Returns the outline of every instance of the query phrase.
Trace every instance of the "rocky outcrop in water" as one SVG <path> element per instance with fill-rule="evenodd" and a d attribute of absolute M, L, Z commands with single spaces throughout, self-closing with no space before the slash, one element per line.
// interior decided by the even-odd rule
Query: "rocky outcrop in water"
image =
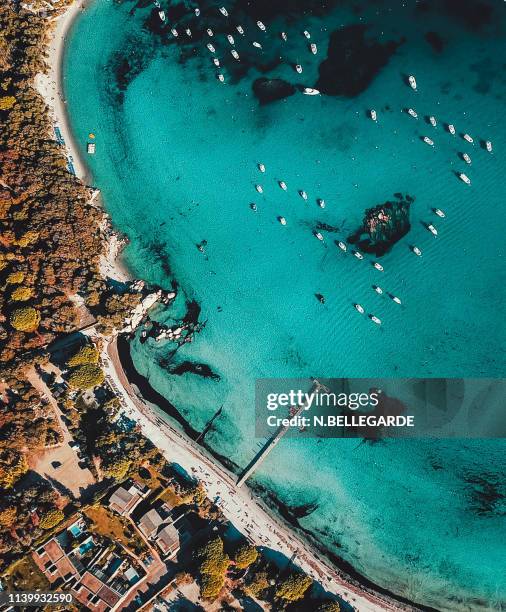
<path fill-rule="evenodd" d="M 361 251 L 381 256 L 388 252 L 394 244 L 407 234 L 411 227 L 409 217 L 410 207 L 415 198 L 408 195 L 404 197 L 400 194 L 396 194 L 398 200 L 388 202 L 366 210 L 362 226 L 352 235 L 348 238 L 348 242 L 356 245 Z"/>
<path fill-rule="evenodd" d="M 323 93 L 329 95 L 353 97 L 364 91 L 370 84 L 374 78 L 388 62 L 391 56 L 404 41 L 381 43 L 375 40 L 366 39 L 367 25 L 357 24 L 341 28 L 335 31 L 331 35 L 326 59 L 320 64 L 319 71 L 320 77 L 315 87 Z"/>
<path fill-rule="evenodd" d="M 262 106 L 278 100 L 283 99 L 292 95 L 296 92 L 296 88 L 288 82 L 281 79 L 270 79 L 262 77 L 255 80 L 252 87 L 255 95 Z"/>

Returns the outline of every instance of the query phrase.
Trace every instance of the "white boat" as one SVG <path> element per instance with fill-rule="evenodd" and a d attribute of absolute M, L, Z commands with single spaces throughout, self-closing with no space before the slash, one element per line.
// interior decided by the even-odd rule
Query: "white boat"
<path fill-rule="evenodd" d="M 359 313 L 364 314 L 365 311 L 361 304 L 355 303 L 357 304 L 354 304 L 355 309 L 359 312 Z"/>
<path fill-rule="evenodd" d="M 464 140 L 465 140 L 470 143 L 474 143 L 474 141 L 472 137 L 468 134 L 466 132 L 463 136 Z"/>
<path fill-rule="evenodd" d="M 437 208 L 435 210 L 434 208 L 434 213 L 441 218 L 445 218 L 445 214 L 441 209 Z"/>
<path fill-rule="evenodd" d="M 363 260 L 364 258 L 364 257 L 360 252 L 356 251 L 354 251 L 353 254 L 357 259 Z"/>
<path fill-rule="evenodd" d="M 253 46 L 257 48 L 262 49 L 262 45 L 259 43 L 255 41 L 252 44 Z"/>
<path fill-rule="evenodd" d="M 231 55 L 235 58 L 233 59 L 239 60 L 239 56 L 238 52 L 234 49 L 231 50 Z"/>
<path fill-rule="evenodd" d="M 283 181 L 279 181 L 278 183 L 281 189 L 284 189 L 282 190 L 287 191 L 287 186 L 285 182 Z"/>
<path fill-rule="evenodd" d="M 427 144 L 431 146 L 434 146 L 434 141 L 428 137 L 426 136 L 424 136 L 423 139 L 423 141 Z"/>
<path fill-rule="evenodd" d="M 209 43 L 206 45 L 209 51 L 213 53 L 215 52 L 215 48 L 214 47 L 211 43 Z"/>
<path fill-rule="evenodd" d="M 199 8 L 198 7 L 194 9 L 196 10 L 194 10 L 195 14 L 197 17 L 200 16 L 200 12 L 201 12 Z"/>
<path fill-rule="evenodd" d="M 217 75 L 217 77 L 220 82 L 224 82 L 225 81 L 224 76 L 224 75 L 220 73 L 220 74 Z"/>
<path fill-rule="evenodd" d="M 185 31 L 185 32 L 188 37 L 192 37 L 192 33 L 190 29 L 191 28 L 187 28 Z"/>
<path fill-rule="evenodd" d="M 319 95 L 320 93 L 320 91 L 316 89 L 307 87 L 305 87 L 302 93 L 306 95 Z"/>
<path fill-rule="evenodd" d="M 432 224 L 428 224 L 427 227 L 428 230 L 435 236 L 439 235 L 437 230 Z"/>
<path fill-rule="evenodd" d="M 287 41 L 287 34 L 285 32 L 281 32 L 281 36 L 282 40 Z"/>
<path fill-rule="evenodd" d="M 312 54 L 316 55 L 317 53 L 317 47 L 315 43 L 311 43 L 310 45 L 310 49 L 312 53 Z"/>
<path fill-rule="evenodd" d="M 380 319 L 374 315 L 370 315 L 370 319 L 376 324 L 379 325 L 382 323 Z"/>
<path fill-rule="evenodd" d="M 209 28 L 207 29 L 207 33 L 211 38 L 214 35 L 213 30 Z"/>
<path fill-rule="evenodd" d="M 263 187 L 261 185 L 257 184 L 256 186 L 255 184 L 255 188 L 258 193 L 263 193 Z"/>
<path fill-rule="evenodd" d="M 264 25 L 262 21 L 257 21 L 257 25 L 260 30 L 264 31 L 266 30 L 266 26 Z"/>
<path fill-rule="evenodd" d="M 320 208 L 325 208 L 326 204 L 324 199 L 319 199 L 321 198 L 317 199 L 317 203 Z"/>
<path fill-rule="evenodd" d="M 471 164 L 472 162 L 471 158 L 470 157 L 467 153 L 463 153 L 462 156 L 464 160 L 467 164 Z"/>
<path fill-rule="evenodd" d="M 369 112 L 370 118 L 374 121 L 378 120 L 377 119 L 377 114 L 375 110 L 373 109 L 372 108 Z"/>
<path fill-rule="evenodd" d="M 471 184 L 471 180 L 463 173 L 459 173 L 459 178 L 465 183 L 469 185 Z"/>
<path fill-rule="evenodd" d="M 225 7 L 220 7 L 219 9 L 220 13 L 224 16 L 228 16 L 228 12 Z"/>
<path fill-rule="evenodd" d="M 296 72 L 300 74 L 303 72 L 303 69 L 301 65 L 300 64 L 296 64 L 295 67 Z"/>
<path fill-rule="evenodd" d="M 422 255 L 422 251 L 416 246 L 414 246 L 413 245 L 412 250 L 417 256 L 421 256 Z"/>
<path fill-rule="evenodd" d="M 449 124 L 448 126 L 448 130 L 450 134 L 455 135 L 456 133 L 456 132 L 455 128 L 453 124 Z"/>
<path fill-rule="evenodd" d="M 306 30 L 303 33 L 303 35 L 307 38 L 305 39 L 310 39 L 311 37 L 310 33 Z"/>
<path fill-rule="evenodd" d="M 307 193 L 303 190 L 299 190 L 299 195 L 305 200 L 309 199 L 308 198 L 308 197 Z"/>
<path fill-rule="evenodd" d="M 257 211 L 257 205 L 255 203 L 251 203 L 250 206 L 250 207 L 253 211 Z"/>
<path fill-rule="evenodd" d="M 339 240 L 337 244 L 340 249 L 345 252 L 347 251 L 347 247 L 346 244 Z"/>
<path fill-rule="evenodd" d="M 415 90 L 417 89 L 417 85 L 415 77 L 412 75 L 411 74 L 408 78 L 409 85 L 410 85 L 413 90 Z"/>
<path fill-rule="evenodd" d="M 166 19 L 165 12 L 163 11 L 159 11 L 158 14 L 161 20 L 161 21 L 165 21 Z"/>
<path fill-rule="evenodd" d="M 266 169 L 264 164 L 262 163 L 258 163 L 258 170 L 259 168 L 260 172 L 265 173 Z"/>
<path fill-rule="evenodd" d="M 237 30 L 239 34 L 244 35 L 244 30 L 241 25 L 237 25 L 239 26 L 236 26 L 236 30 Z"/>
<path fill-rule="evenodd" d="M 373 288 L 376 293 L 381 294 L 383 293 L 383 291 L 381 287 L 374 285 Z"/>
<path fill-rule="evenodd" d="M 318 240 L 323 241 L 324 239 L 323 235 L 319 232 L 318 231 L 314 231 L 313 234 Z"/>
<path fill-rule="evenodd" d="M 286 225 L 286 223 L 287 223 L 285 218 L 281 216 L 280 217 L 279 215 L 278 220 L 282 225 Z"/>
<path fill-rule="evenodd" d="M 213 62 L 215 66 L 219 67 L 220 65 L 220 63 L 218 59 L 217 58 L 213 58 Z"/>
<path fill-rule="evenodd" d="M 409 115 L 415 118 L 419 117 L 418 116 L 415 110 L 409 107 L 407 111 Z"/>
<path fill-rule="evenodd" d="M 174 28 L 172 28 L 171 31 L 172 35 L 177 38 L 178 37 L 178 33 L 176 29 Z"/>
<path fill-rule="evenodd" d="M 400 305 L 401 305 L 402 302 L 401 302 L 400 298 L 397 297 L 392 295 L 391 298 L 394 302 Z"/>
<path fill-rule="evenodd" d="M 488 152 L 492 152 L 493 148 L 492 146 L 492 142 L 490 141 L 486 141 L 485 144 L 486 149 Z"/>
<path fill-rule="evenodd" d="M 377 262 L 373 262 L 373 267 L 380 271 L 384 271 L 384 270 L 383 266 L 379 263 Z"/>
<path fill-rule="evenodd" d="M 430 116 L 429 119 L 430 124 L 434 127 L 438 126 L 436 120 L 434 116 Z"/>
<path fill-rule="evenodd" d="M 228 42 L 232 45 L 236 44 L 235 43 L 234 39 L 232 35 L 228 34 L 227 37 Z"/>

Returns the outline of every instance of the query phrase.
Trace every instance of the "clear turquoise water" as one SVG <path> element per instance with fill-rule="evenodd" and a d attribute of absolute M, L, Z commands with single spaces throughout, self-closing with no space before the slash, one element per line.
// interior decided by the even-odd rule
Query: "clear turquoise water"
<path fill-rule="evenodd" d="M 255 378 L 271 376 L 502 376 L 506 330 L 501 318 L 505 301 L 504 219 L 506 192 L 502 178 L 506 132 L 501 118 L 506 98 L 504 16 L 479 35 L 433 12 L 426 15 L 423 27 L 412 21 L 413 2 L 391 10 L 381 2 L 357 16 L 344 7 L 329 12 L 323 21 L 315 17 L 268 24 L 270 31 L 289 31 L 284 57 L 305 65 L 300 77 L 285 63 L 267 74 L 314 85 L 318 64 L 308 51 L 300 32 L 307 27 L 324 53 L 329 32 L 344 23 L 371 23 L 371 33 L 389 41 L 404 35 L 408 39 L 363 95 L 351 100 L 297 95 L 275 104 L 259 108 L 251 92 L 251 81 L 261 75 L 253 68 L 241 81 L 218 84 L 203 44 L 183 62 L 178 47 L 163 45 L 142 26 L 149 10 L 128 14 L 132 6 L 97 0 L 74 27 L 65 60 L 66 92 L 74 130 L 83 148 L 89 131 L 97 135 L 97 154 L 88 160 L 115 224 L 131 238 L 126 260 L 137 275 L 168 288 L 174 278 L 180 283 L 181 299 L 171 310 L 157 313 L 162 322 L 181 315 L 183 297 L 197 299 L 207 325 L 196 341 L 177 353 L 176 362 L 190 360 L 209 364 L 221 378 L 219 382 L 191 375 L 169 376 L 162 361 L 173 347 L 163 344 L 132 342 L 134 363 L 198 430 L 222 403 L 223 415 L 208 440 L 219 453 L 244 466 L 255 452 L 253 398 Z M 326 546 L 384 587 L 442 610 L 495 609 L 505 598 L 504 497 L 480 514 L 480 477 L 499 486 L 505 469 L 504 446 L 500 441 L 390 441 L 373 447 L 351 440 L 311 441 L 284 440 L 255 476 L 290 506 L 316 502 L 318 508 L 300 522 Z M 398 191 L 416 196 L 410 234 L 382 259 L 384 273 L 337 250 L 329 233 L 323 245 L 310 234 L 318 220 L 340 227 L 344 238 L 360 223 L 364 209 L 389 199 Z M 142 61 L 138 75 L 129 85 L 120 104 L 115 94 L 113 69 L 121 56 Z M 480 139 L 490 138 L 495 143 L 493 156 L 446 133 L 441 126 L 446 121 Z M 429 30 L 438 30 L 449 43 L 441 55 L 434 54 L 422 37 Z M 384 321 L 379 329 L 352 308 L 357 301 Z M 280 42 L 243 23 L 268 52 Z M 402 308 L 372 291 L 375 282 L 403 299 Z M 401 80 L 405 73 L 415 73 L 420 89 L 414 94 Z M 452 171 L 465 171 L 473 181 L 471 188 L 458 181 Z M 434 114 L 441 123 L 435 130 L 423 122 L 423 115 Z M 432 222 L 440 229 L 435 240 L 420 222 Z M 400 110 L 413 105 L 421 118 L 416 122 Z M 467 150 L 474 163 L 468 169 L 456 154 Z M 364 116 L 368 107 L 379 111 L 377 125 Z M 434 205 L 445 210 L 447 217 L 441 221 L 430 212 Z M 419 140 L 427 133 L 437 143 L 433 150 Z M 424 249 L 420 259 L 408 250 L 411 243 Z M 216 44 L 220 58 L 229 44 L 222 38 Z M 288 182 L 287 194 L 276 186 L 279 178 Z M 306 203 L 296 193 L 303 188 L 311 195 Z M 326 210 L 317 208 L 316 197 L 326 198 Z M 206 257 L 195 247 L 206 238 Z M 264 176 L 255 168 L 259 160 L 268 168 Z M 316 292 L 326 295 L 325 306 L 314 298 Z M 279 214 L 287 218 L 286 228 L 276 222 Z M 254 191 L 256 182 L 264 186 L 263 196 Z M 249 202 L 257 202 L 258 212 L 251 212 Z"/>

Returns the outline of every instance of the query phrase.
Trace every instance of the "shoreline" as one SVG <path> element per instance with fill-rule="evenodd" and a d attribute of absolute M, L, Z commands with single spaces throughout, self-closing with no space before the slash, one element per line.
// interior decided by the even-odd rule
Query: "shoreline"
<path fill-rule="evenodd" d="M 104 369 L 126 403 L 125 412 L 138 422 L 144 434 L 171 462 L 178 463 L 191 475 L 203 482 L 211 499 L 221 498 L 224 504 L 219 507 L 231 523 L 257 544 L 283 553 L 289 560 L 296 551 L 295 564 L 321 584 L 322 588 L 340 597 L 354 609 L 362 612 L 427 609 L 396 598 L 394 594 L 376 592 L 375 585 L 369 586 L 361 583 L 362 577 L 357 573 L 356 579 L 327 559 L 322 559 L 324 552 L 316 551 L 313 544 L 303 538 L 280 516 L 273 516 L 272 512 L 247 484 L 239 489 L 236 485 L 237 477 L 201 446 L 173 427 L 163 417 L 163 411 L 157 406 L 143 400 L 132 386 L 123 369 L 117 350 L 117 337 L 105 345 L 102 354 Z M 74 0 L 67 10 L 55 19 L 56 25 L 51 34 L 46 61 L 48 68 L 47 74 L 40 74 L 33 85 L 43 97 L 50 110 L 54 126 L 58 126 L 65 142 L 65 148 L 75 170 L 75 176 L 86 184 L 91 180 L 91 174 L 85 162 L 71 128 L 67 110 L 64 100 L 63 65 L 66 37 L 79 13 L 86 8 L 90 0 Z M 133 278 L 121 258 L 121 245 L 116 244 L 121 240 L 109 224 L 109 230 L 116 240 L 109 242 L 101 264 L 101 273 L 105 276 L 125 281 Z"/>
<path fill-rule="evenodd" d="M 414 604 L 395 599 L 394 595 L 380 593 L 360 583 L 358 573 L 355 579 L 338 567 L 333 567 L 331 561 L 324 558 L 325 553 L 315 550 L 314 545 L 300 535 L 280 516 L 273 516 L 272 512 L 249 485 L 236 486 L 237 476 L 222 465 L 203 447 L 197 444 L 186 435 L 169 424 L 163 417 L 163 411 L 142 399 L 138 390 L 133 388 L 122 366 L 117 347 L 116 337 L 102 350 L 102 359 L 107 376 L 124 400 L 123 409 L 126 415 L 136 421 L 143 433 L 166 457 L 168 461 L 179 464 L 189 475 L 202 481 L 210 499 L 221 498 L 220 509 L 236 528 L 258 546 L 268 548 L 281 553 L 289 559 L 297 552 L 293 563 L 322 585 L 323 589 L 341 598 L 356 610 L 361 612 L 429 610 Z"/>

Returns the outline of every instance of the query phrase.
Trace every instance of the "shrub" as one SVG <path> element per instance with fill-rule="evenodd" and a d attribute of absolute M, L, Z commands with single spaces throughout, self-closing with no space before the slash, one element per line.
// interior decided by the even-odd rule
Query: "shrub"
<path fill-rule="evenodd" d="M 33 294 L 32 289 L 28 287 L 23 287 L 19 286 L 12 292 L 11 297 L 11 301 L 25 301 L 31 298 Z"/>
<path fill-rule="evenodd" d="M 87 364 L 98 363 L 99 359 L 99 353 L 95 346 L 91 345 L 85 345 L 78 350 L 67 362 L 69 367 L 74 367 Z"/>
<path fill-rule="evenodd" d="M 40 520 L 39 526 L 43 529 L 48 530 L 54 527 L 60 523 L 64 519 L 64 515 L 62 511 L 56 508 L 50 510 L 43 515 Z"/>
<path fill-rule="evenodd" d="M 258 556 L 258 551 L 256 547 L 249 545 L 245 544 L 238 549 L 235 555 L 235 559 L 236 566 L 240 569 L 245 569 L 257 560 Z"/>
<path fill-rule="evenodd" d="M 39 325 L 41 317 L 39 312 L 35 308 L 29 307 L 22 307 L 14 310 L 11 315 L 10 322 L 13 328 L 18 331 L 27 332 L 27 333 L 35 331 Z"/>
<path fill-rule="evenodd" d="M 98 364 L 89 363 L 80 366 L 73 370 L 69 378 L 69 385 L 74 388 L 79 389 L 89 389 L 102 384 L 105 378 L 104 373 Z"/>
<path fill-rule="evenodd" d="M 304 597 L 305 593 L 312 583 L 312 579 L 308 576 L 303 574 L 293 574 L 280 583 L 276 591 L 276 598 L 289 602 L 293 602 L 301 599 Z"/>

